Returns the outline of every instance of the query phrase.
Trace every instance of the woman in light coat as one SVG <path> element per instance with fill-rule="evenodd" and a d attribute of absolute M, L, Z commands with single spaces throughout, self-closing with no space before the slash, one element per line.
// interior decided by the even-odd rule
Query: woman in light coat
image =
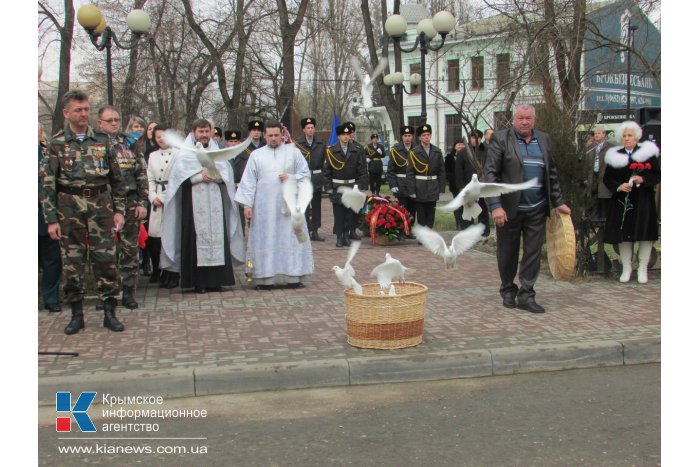
<path fill-rule="evenodd" d="M 165 128 L 158 124 L 153 130 L 153 139 L 159 148 L 150 154 L 147 171 L 149 191 L 149 200 L 151 206 L 148 231 L 151 249 L 150 254 L 153 270 L 149 283 L 154 283 L 160 281 L 163 288 L 175 281 L 166 270 L 161 273 L 159 266 L 161 246 L 161 222 L 167 184 L 175 153 L 163 139 Z M 169 288 L 176 287 L 177 281 L 174 286 Z"/>

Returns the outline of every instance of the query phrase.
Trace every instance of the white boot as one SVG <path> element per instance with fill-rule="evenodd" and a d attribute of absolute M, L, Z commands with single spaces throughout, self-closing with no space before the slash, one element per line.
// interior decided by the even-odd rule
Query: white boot
<path fill-rule="evenodd" d="M 619 254 L 622 267 L 622 272 L 619 281 L 623 283 L 629 282 L 631 276 L 632 270 L 632 242 L 621 242 L 618 246 L 619 250 Z"/>
<path fill-rule="evenodd" d="M 651 254 L 652 245 L 652 241 L 643 241 L 639 243 L 638 256 L 639 264 L 637 273 L 637 277 L 638 283 L 643 284 L 648 283 L 647 269 Z"/>

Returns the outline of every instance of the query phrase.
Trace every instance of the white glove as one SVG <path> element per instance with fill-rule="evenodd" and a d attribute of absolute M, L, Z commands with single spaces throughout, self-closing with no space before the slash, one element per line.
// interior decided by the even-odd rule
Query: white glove
<path fill-rule="evenodd" d="M 410 198 L 416 198 L 417 197 L 414 193 L 413 195 L 409 195 Z"/>
<path fill-rule="evenodd" d="M 399 188 L 397 187 L 392 187 L 391 190 L 393 193 L 397 193 L 399 190 Z"/>

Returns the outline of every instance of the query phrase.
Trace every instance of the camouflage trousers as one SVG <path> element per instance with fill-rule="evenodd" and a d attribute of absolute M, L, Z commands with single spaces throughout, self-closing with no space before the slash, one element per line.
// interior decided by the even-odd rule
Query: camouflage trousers
<path fill-rule="evenodd" d="M 85 294 L 84 282 L 85 270 L 89 254 L 98 294 L 101 301 L 119 294 L 116 260 L 112 203 L 110 192 L 105 192 L 93 197 L 88 198 L 58 192 L 57 197 L 57 210 L 61 233 L 60 239 L 63 267 L 63 301 L 69 303 L 82 300 Z"/>
<path fill-rule="evenodd" d="M 140 227 L 143 221 L 135 218 L 135 208 L 140 206 L 136 197 L 129 196 L 126 201 L 125 223 L 123 228 L 119 235 L 119 250 L 118 267 L 122 286 L 136 287 L 139 273 L 138 242 Z"/>

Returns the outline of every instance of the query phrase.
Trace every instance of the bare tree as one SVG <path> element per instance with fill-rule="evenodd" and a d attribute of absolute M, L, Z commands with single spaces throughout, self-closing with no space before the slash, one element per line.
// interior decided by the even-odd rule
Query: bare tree
<path fill-rule="evenodd" d="M 40 32 L 43 25 L 47 20 L 55 28 L 59 35 L 60 41 L 59 76 L 56 101 L 53 107 L 53 114 L 51 128 L 52 135 L 63 128 L 64 122 L 62 110 L 60 103 L 63 95 L 68 91 L 70 84 L 70 76 L 71 52 L 73 40 L 74 18 L 75 14 L 72 0 L 64 0 L 63 24 L 58 20 L 59 14 L 49 7 L 46 2 L 38 1 L 39 14 L 42 18 L 39 23 Z"/>
<path fill-rule="evenodd" d="M 277 0 L 277 4 L 279 12 L 282 46 L 282 84 L 279 99 L 280 108 L 278 108 L 278 112 L 282 114 L 282 120 L 288 127 L 290 124 L 290 112 L 294 99 L 295 54 L 295 42 L 297 34 L 303 22 L 304 17 L 308 4 L 308 0 L 300 0 L 294 21 L 290 22 L 290 14 L 286 0 Z"/>

